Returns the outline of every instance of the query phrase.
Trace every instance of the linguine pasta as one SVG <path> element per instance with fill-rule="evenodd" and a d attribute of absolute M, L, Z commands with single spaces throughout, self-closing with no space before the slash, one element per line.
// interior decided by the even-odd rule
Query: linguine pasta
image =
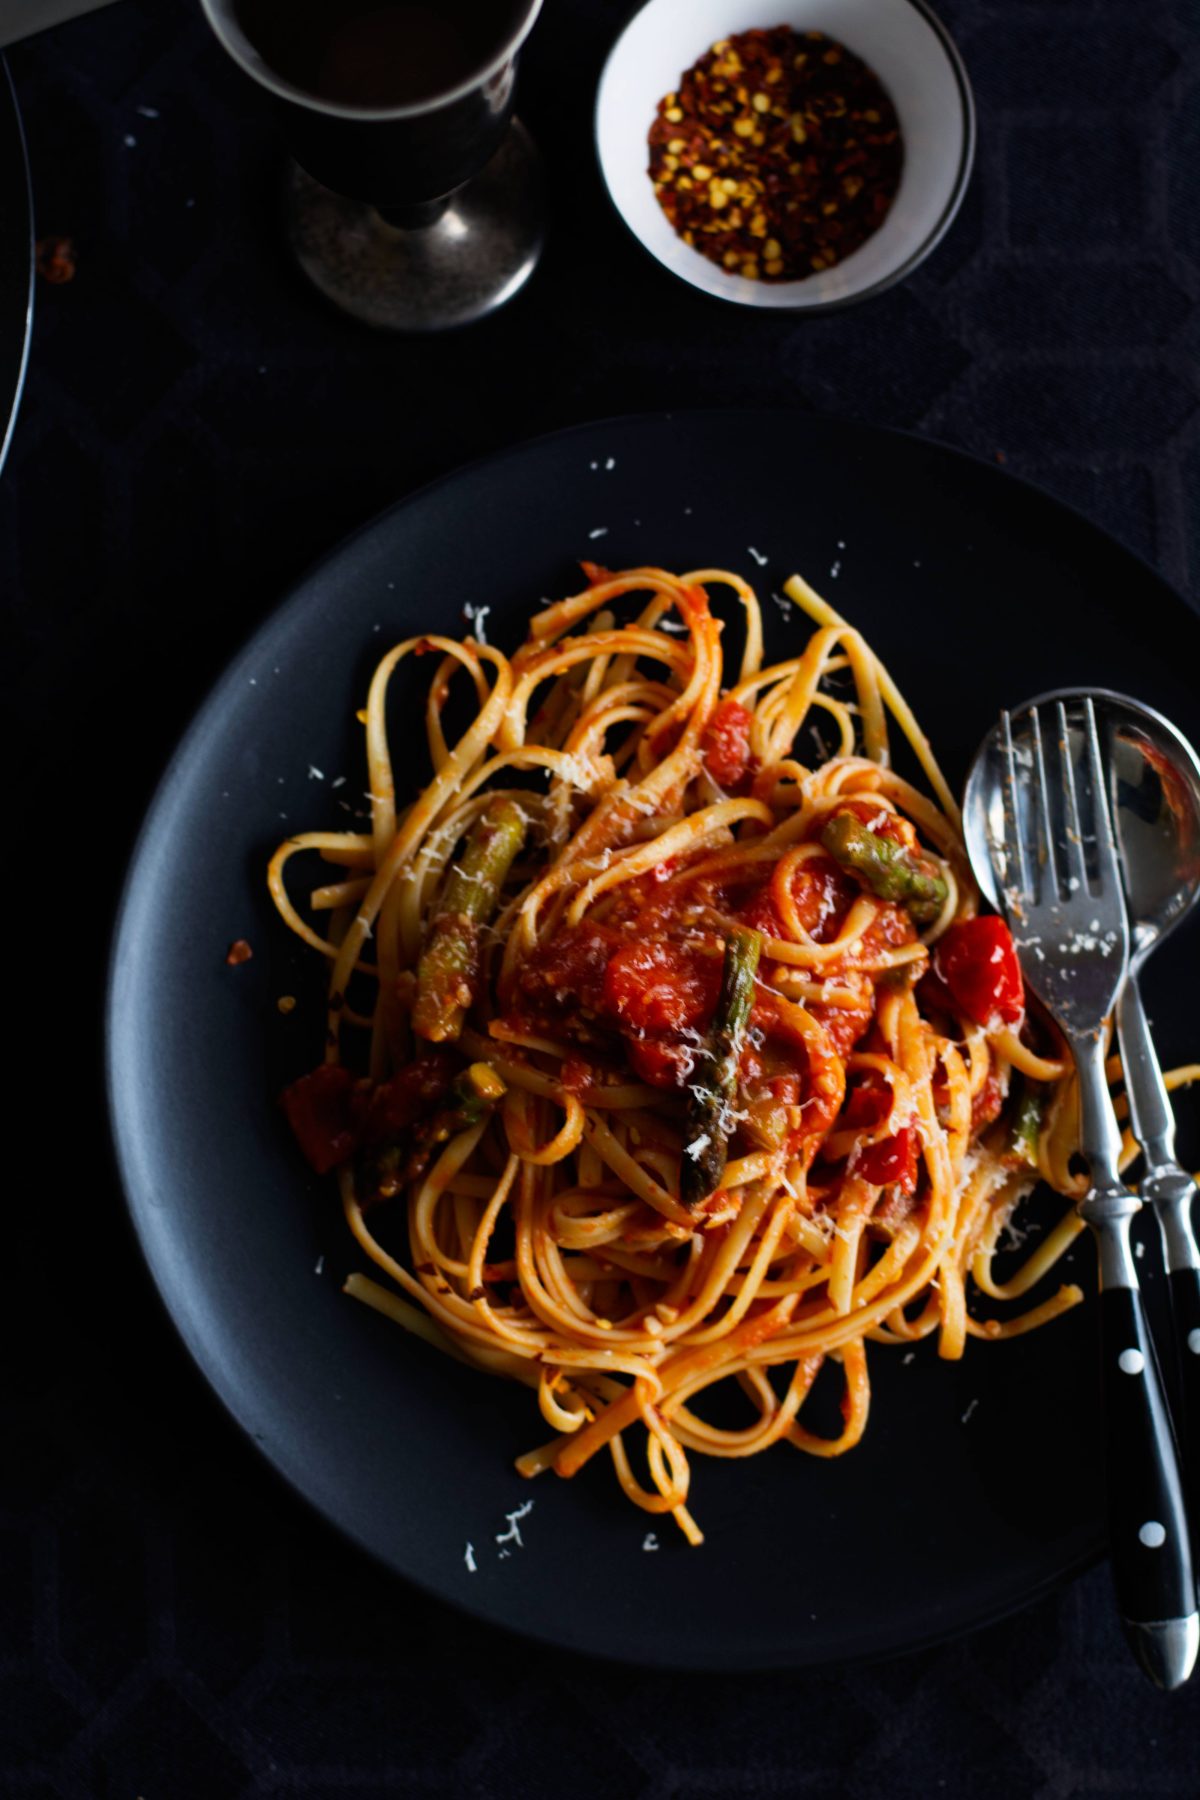
<path fill-rule="evenodd" d="M 521 1473 L 571 1476 L 605 1451 L 629 1500 L 701 1540 L 689 1507 L 693 1456 L 747 1457 L 782 1442 L 826 1458 L 852 1449 L 867 1425 L 872 1357 L 932 1337 L 942 1358 L 961 1358 L 969 1338 L 1004 1339 L 1045 1323 L 1083 1298 L 1072 1283 L 1016 1313 L 1082 1229 L 1073 1210 L 1002 1280 L 996 1250 L 1014 1209 L 1039 1178 L 1068 1200 L 1079 1194 L 1075 1084 L 1051 1027 L 1028 1012 L 1005 927 L 981 916 L 951 792 L 902 695 L 865 639 L 796 576 L 786 592 L 813 628 L 794 656 L 766 667 L 759 605 L 751 588 L 732 572 L 587 568 L 583 591 L 535 614 L 516 652 L 428 633 L 397 645 L 377 665 L 364 716 L 371 803 L 370 831 L 302 833 L 281 845 L 270 865 L 270 889 L 285 920 L 329 965 L 326 1062 L 284 1096 L 298 1138 L 317 1168 L 336 1169 L 346 1221 L 380 1279 L 354 1273 L 345 1290 L 444 1352 L 529 1388 L 544 1440 L 516 1460 Z M 389 683 L 412 657 L 432 660 L 425 714 L 430 776 L 414 797 L 398 796 L 385 716 Z M 820 1435 L 805 1407 L 826 1364 L 842 1383 L 841 1430 Z M 311 851 L 329 866 L 302 910 L 288 893 L 293 861 Z M 740 615 L 741 660 L 727 668 L 712 595 Z M 707 1401 L 720 1383 L 739 1395 L 743 1423 L 713 1423 Z M 467 695 L 471 717 L 453 740 L 443 728 L 451 700 Z M 921 786 L 893 768 L 892 741 L 907 743 Z"/>

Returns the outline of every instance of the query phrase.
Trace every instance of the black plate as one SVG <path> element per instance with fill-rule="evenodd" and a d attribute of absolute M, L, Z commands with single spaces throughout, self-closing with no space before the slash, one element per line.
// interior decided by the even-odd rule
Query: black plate
<path fill-rule="evenodd" d="M 6 62 L 0 57 L 0 466 L 7 453 L 25 380 L 32 318 L 34 264 L 33 215 L 25 143 L 18 105 Z"/>
<path fill-rule="evenodd" d="M 446 1361 L 338 1292 L 352 1257 L 330 1188 L 307 1174 L 286 1138 L 274 1091 L 319 1056 L 318 971 L 274 916 L 263 883 L 268 851 L 290 828 L 347 822 L 337 801 L 361 808 L 364 773 L 356 713 L 377 654 L 412 629 L 464 630 L 463 604 L 489 604 L 492 641 L 513 642 L 529 609 L 576 586 L 575 559 L 735 567 L 758 582 L 776 656 L 803 636 L 768 596 L 797 567 L 866 630 L 915 706 L 956 782 L 999 705 L 1060 684 L 1098 683 L 1140 694 L 1200 740 L 1200 622 L 1150 570 L 1083 519 L 993 468 L 916 439 L 780 411 L 640 418 L 584 427 L 511 450 L 433 485 L 376 520 L 311 575 L 242 652 L 192 724 L 156 796 L 134 858 L 114 948 L 109 1015 L 110 1090 L 116 1141 L 134 1220 L 154 1277 L 195 1359 L 235 1417 L 286 1477 L 339 1526 L 405 1576 L 483 1617 L 583 1651 L 688 1668 L 805 1665 L 899 1650 L 974 1626 L 1026 1602 L 1098 1553 L 1104 1536 L 1096 1460 L 1091 1308 L 1006 1345 L 971 1344 L 963 1364 L 939 1364 L 933 1350 L 876 1354 L 873 1414 L 864 1444 L 843 1460 L 822 1464 L 783 1447 L 744 1463 L 696 1458 L 691 1502 L 708 1540 L 698 1551 L 625 1502 L 602 1458 L 574 1482 L 520 1480 L 511 1458 L 546 1435 L 530 1395 Z M 1164 951 L 1151 1007 L 1166 1052 L 1183 1053 L 1193 1010 L 1177 983 L 1197 940 Z M 229 970 L 224 950 L 238 936 L 252 941 L 254 960 Z M 426 779 L 415 702 L 411 782 Z M 505 1516 L 532 1499 L 518 1548 Z M 274 1002 L 289 991 L 303 1003 L 285 1019 Z M 1082 1247 L 1074 1271 L 1090 1281 L 1091 1251 Z"/>

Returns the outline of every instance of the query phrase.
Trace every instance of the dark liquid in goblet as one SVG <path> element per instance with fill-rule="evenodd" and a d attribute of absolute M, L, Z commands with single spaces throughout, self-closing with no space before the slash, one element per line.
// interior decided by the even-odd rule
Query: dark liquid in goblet
<path fill-rule="evenodd" d="M 529 7 L 520 0 L 368 0 L 235 0 L 235 13 L 246 36 L 275 73 L 325 103 L 381 108 L 409 105 L 428 100 L 469 80 L 499 55 Z"/>

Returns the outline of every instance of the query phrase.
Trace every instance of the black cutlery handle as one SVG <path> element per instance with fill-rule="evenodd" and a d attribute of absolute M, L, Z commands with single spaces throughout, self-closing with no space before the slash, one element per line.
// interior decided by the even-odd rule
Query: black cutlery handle
<path fill-rule="evenodd" d="M 1181 1437 L 1186 1494 L 1192 1510 L 1193 1542 L 1200 1547 L 1200 1270 L 1190 1267 L 1173 1269 L 1168 1278 L 1175 1335 L 1180 1365 Z"/>
<path fill-rule="evenodd" d="M 1110 1551 L 1119 1609 L 1143 1665 L 1161 1685 L 1177 1685 L 1191 1670 L 1178 1667 L 1184 1651 L 1158 1642 L 1163 1628 L 1195 1618 L 1196 1601 L 1187 1518 L 1173 1434 L 1139 1290 L 1119 1286 L 1101 1290 L 1100 1299 L 1102 1370 L 1105 1395 Z"/>

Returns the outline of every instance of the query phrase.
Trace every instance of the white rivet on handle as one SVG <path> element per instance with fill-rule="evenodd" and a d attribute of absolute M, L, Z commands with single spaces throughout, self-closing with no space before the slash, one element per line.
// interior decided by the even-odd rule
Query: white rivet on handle
<path fill-rule="evenodd" d="M 1145 1358 L 1139 1348 L 1127 1348 L 1119 1354 L 1118 1365 L 1122 1372 L 1132 1376 L 1140 1375 L 1145 1367 Z"/>
<path fill-rule="evenodd" d="M 1200 1356 L 1200 1328 L 1194 1328 L 1189 1332 L 1187 1341 L 1188 1347 L 1191 1353 Z"/>
<path fill-rule="evenodd" d="M 1159 1548 L 1165 1542 L 1166 1534 L 1164 1526 L 1157 1521 L 1152 1520 L 1145 1523 L 1140 1527 L 1138 1535 L 1140 1543 L 1149 1548 Z"/>

